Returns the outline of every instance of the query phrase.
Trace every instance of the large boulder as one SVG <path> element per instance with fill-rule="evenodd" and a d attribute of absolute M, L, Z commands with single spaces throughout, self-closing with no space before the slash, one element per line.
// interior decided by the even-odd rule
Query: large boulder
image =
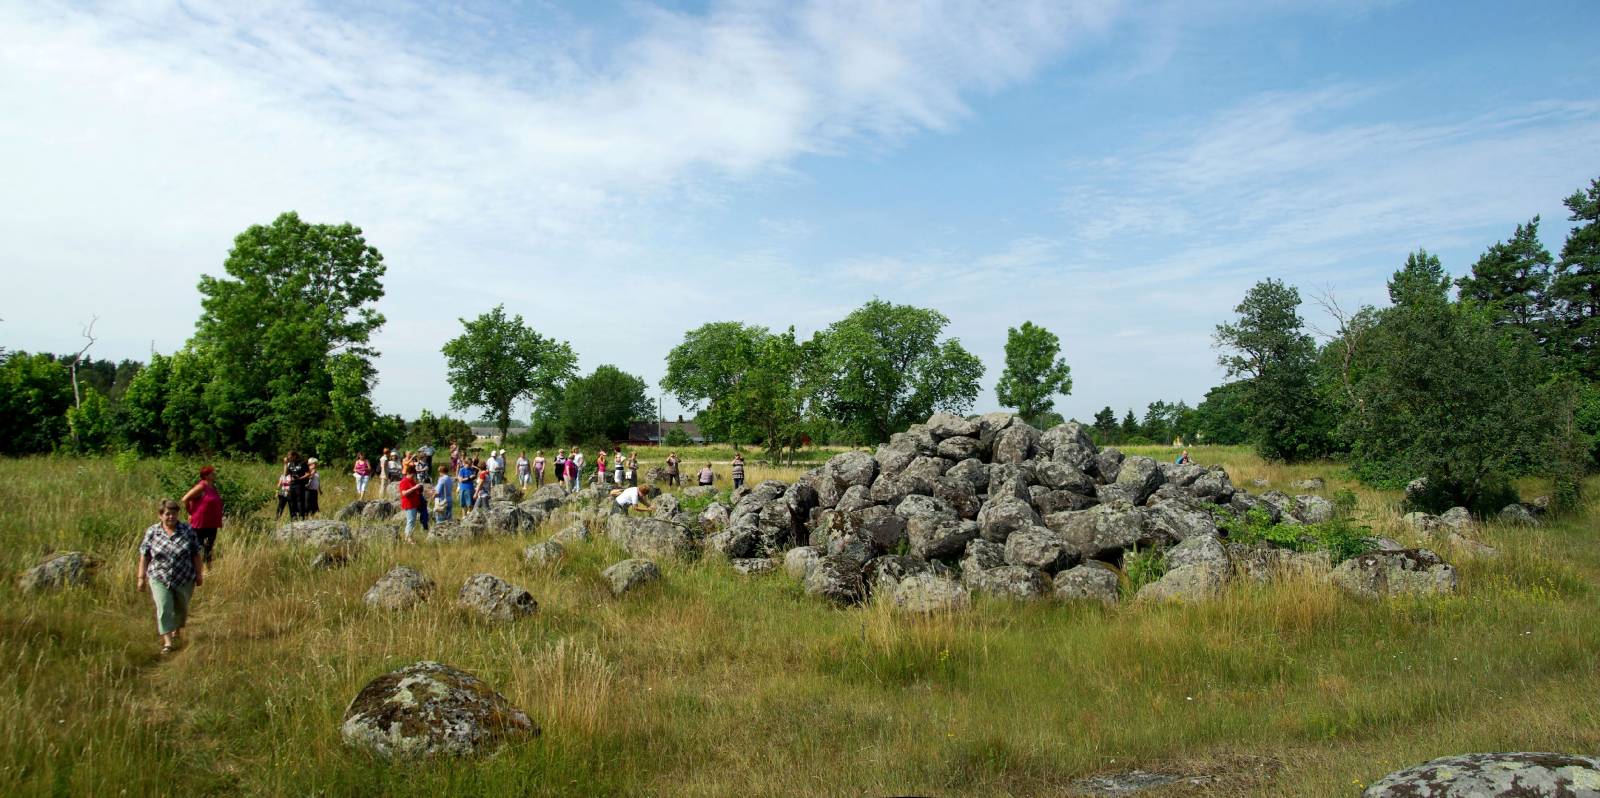
<path fill-rule="evenodd" d="M 553 511 L 563 503 L 569 493 L 562 485 L 553 483 L 544 486 L 536 490 L 520 503 L 526 508 L 535 508 L 540 509 L 548 513 Z"/>
<path fill-rule="evenodd" d="M 1040 598 L 1049 594 L 1053 586 L 1048 576 L 1039 569 L 1015 565 L 1004 565 L 996 568 L 962 572 L 962 582 L 973 591 L 1006 598 L 1021 600 L 1031 600 Z"/>
<path fill-rule="evenodd" d="M 1147 524 L 1143 510 L 1125 503 L 1100 504 L 1087 510 L 1052 513 L 1045 517 L 1045 524 L 1061 538 L 1069 551 L 1081 559 L 1107 559 L 1136 546 L 1150 546 L 1155 537 Z"/>
<path fill-rule="evenodd" d="M 606 529 L 607 537 L 636 557 L 662 557 L 687 556 L 693 552 L 694 542 L 683 527 L 654 518 L 637 518 L 619 514 L 608 516 Z"/>
<path fill-rule="evenodd" d="M 1115 571 L 1103 564 L 1092 561 L 1057 573 L 1054 579 L 1054 594 L 1056 598 L 1067 601 L 1076 601 L 1080 600 L 1097 601 L 1107 605 L 1117 604 L 1119 597 L 1119 578 Z"/>
<path fill-rule="evenodd" d="M 896 609 L 911 613 L 930 614 L 965 610 L 971 606 L 971 595 L 964 586 L 955 580 L 937 576 L 929 572 L 920 572 L 909 575 L 897 583 L 890 594 L 892 603 Z"/>
<path fill-rule="evenodd" d="M 932 572 L 933 565 L 928 561 L 910 555 L 883 555 L 868 561 L 862 569 L 863 578 L 869 593 L 892 592 L 897 584 L 907 576 L 917 573 Z"/>
<path fill-rule="evenodd" d="M 1087 495 L 1068 490 L 1051 490 L 1046 489 L 1033 493 L 1031 502 L 1041 515 L 1047 515 L 1056 512 L 1083 510 L 1094 506 L 1099 502 L 1092 493 Z"/>
<path fill-rule="evenodd" d="M 1478 753 L 1444 757 L 1392 773 L 1373 783 L 1363 792 L 1363 798 L 1600 798 L 1600 758 L 1547 752 L 1516 752 L 1512 753 Z"/>
<path fill-rule="evenodd" d="M 385 499 L 363 502 L 360 512 L 360 517 L 363 522 L 382 522 L 388 520 L 400 511 L 399 502 Z"/>
<path fill-rule="evenodd" d="M 1193 497 L 1206 500 L 1219 504 L 1225 504 L 1229 502 L 1236 491 L 1225 470 L 1219 467 L 1213 467 L 1187 487 Z"/>
<path fill-rule="evenodd" d="M 1540 522 L 1533 512 L 1529 510 L 1527 506 L 1519 503 L 1513 503 L 1504 507 L 1498 515 L 1499 521 L 1504 524 L 1527 526 L 1538 526 Z"/>
<path fill-rule="evenodd" d="M 812 546 L 795 547 L 784 554 L 783 565 L 785 572 L 794 578 L 804 580 L 817 563 L 824 555 L 821 548 Z"/>
<path fill-rule="evenodd" d="M 365 603 L 375 608 L 394 610 L 407 609 L 427 600 L 435 588 L 435 583 L 420 572 L 407 566 L 396 566 L 377 580 L 364 596 Z"/>
<path fill-rule="evenodd" d="M 1090 475 L 1076 467 L 1063 462 L 1044 462 L 1036 465 L 1033 472 L 1038 483 L 1052 490 L 1065 490 L 1084 495 L 1094 495 L 1097 483 Z"/>
<path fill-rule="evenodd" d="M 852 487 L 870 487 L 879 472 L 879 464 L 873 456 L 861 451 L 851 451 L 836 455 L 828 460 L 823 470 L 833 481 L 841 493 Z"/>
<path fill-rule="evenodd" d="M 944 477 L 948 479 L 961 479 L 967 481 L 977 494 L 987 494 L 990 480 L 990 466 L 977 458 L 968 458 L 957 463 L 945 472 Z"/>
<path fill-rule="evenodd" d="M 550 541 L 566 545 L 570 545 L 591 542 L 592 536 L 587 524 L 579 520 L 569 523 L 550 537 Z"/>
<path fill-rule="evenodd" d="M 1125 459 L 1123 453 L 1115 447 L 1107 447 L 1096 454 L 1094 463 L 1096 476 L 1104 483 L 1115 483 L 1120 475 L 1120 470 Z"/>
<path fill-rule="evenodd" d="M 903 480 L 909 478 L 931 481 L 940 477 L 954 464 L 950 461 L 937 456 L 918 456 L 900 473 L 899 478 Z"/>
<path fill-rule="evenodd" d="M 1141 588 L 1135 597 L 1135 601 L 1169 601 L 1192 602 L 1214 598 L 1220 594 L 1233 575 L 1233 567 L 1227 549 L 1216 536 L 1207 534 L 1191 537 L 1171 549 L 1166 556 L 1167 572 L 1162 578 Z"/>
<path fill-rule="evenodd" d="M 1030 503 L 1010 495 L 1002 495 L 984 504 L 976 519 L 980 534 L 984 539 L 998 543 L 1004 543 L 1013 532 L 1023 528 L 1042 525 L 1043 521 Z"/>
<path fill-rule="evenodd" d="M 892 478 L 898 476 L 918 455 L 917 447 L 909 440 L 903 438 L 880 445 L 873 457 L 880 478 Z"/>
<path fill-rule="evenodd" d="M 350 526 L 344 522 L 332 520 L 301 520 L 284 524 L 275 531 L 274 538 L 280 542 L 329 548 L 348 543 L 353 537 Z"/>
<path fill-rule="evenodd" d="M 1005 551 L 1005 546 L 1001 544 L 992 542 L 978 538 L 968 542 L 960 562 L 960 567 L 963 572 L 986 570 L 999 567 L 1006 564 Z"/>
<path fill-rule="evenodd" d="M 1181 464 L 1161 462 L 1158 466 L 1163 473 L 1163 483 L 1183 488 L 1188 488 L 1209 472 L 1206 468 L 1193 463 Z"/>
<path fill-rule="evenodd" d="M 100 561 L 91 555 L 77 551 L 70 551 L 54 555 L 38 565 L 25 571 L 18 580 L 18 587 L 24 591 L 37 591 L 89 584 Z"/>
<path fill-rule="evenodd" d="M 1195 501 L 1185 501 L 1180 499 L 1162 502 L 1146 508 L 1144 515 L 1149 529 L 1172 542 L 1180 542 L 1196 536 L 1219 534 L 1215 518 L 1205 507 L 1215 505 L 1203 505 Z"/>
<path fill-rule="evenodd" d="M 1043 526 L 1030 526 L 1013 532 L 1005 541 L 1004 556 L 1006 564 L 1024 566 L 1054 573 L 1070 564 L 1071 556 L 1053 532 Z"/>
<path fill-rule="evenodd" d="M 632 558 L 615 563 L 604 570 L 601 575 L 613 595 L 620 596 L 646 584 L 657 581 L 661 578 L 661 570 L 652 560 L 640 558 Z"/>
<path fill-rule="evenodd" d="M 1092 439 L 1078 422 L 1067 422 L 1043 432 L 1037 446 L 1039 456 L 1082 470 L 1086 469 L 1097 451 Z"/>
<path fill-rule="evenodd" d="M 475 521 L 469 517 L 464 517 L 459 520 L 440 521 L 432 524 L 427 533 L 427 541 L 444 544 L 470 542 L 487 533 L 487 527 L 479 520 Z"/>
<path fill-rule="evenodd" d="M 1128 502 L 1135 505 L 1140 505 L 1164 483 L 1165 477 L 1159 465 L 1151 457 L 1135 456 L 1125 459 L 1113 484 Z"/>
<path fill-rule="evenodd" d="M 1253 545 L 1230 543 L 1226 546 L 1237 578 L 1250 580 L 1259 584 L 1266 584 L 1285 579 L 1304 578 L 1323 582 L 1331 575 L 1332 563 L 1330 555 L 1325 551 L 1299 552 L 1262 543 Z"/>
<path fill-rule="evenodd" d="M 992 449 L 992 463 L 1020 463 L 1033 457 L 1041 435 L 1038 430 L 1019 420 L 1014 421 L 995 437 Z"/>
<path fill-rule="evenodd" d="M 709 533 L 718 531 L 728 526 L 730 519 L 729 508 L 720 502 L 713 501 L 702 510 L 697 519 L 702 530 Z"/>
<path fill-rule="evenodd" d="M 467 578 L 458 594 L 457 606 L 489 620 L 507 621 L 537 612 L 537 603 L 527 590 L 487 573 L 480 573 Z"/>
<path fill-rule="evenodd" d="M 1320 524 L 1329 521 L 1334 517 L 1336 508 L 1330 500 L 1319 496 L 1307 495 L 1300 495 L 1295 497 L 1295 515 L 1307 524 Z"/>
<path fill-rule="evenodd" d="M 946 503 L 963 519 L 975 519 L 982 508 L 982 501 L 969 482 L 963 479 L 944 476 L 933 481 L 932 496 Z"/>
<path fill-rule="evenodd" d="M 979 441 L 975 438 L 963 436 L 958 436 L 946 439 L 940 442 L 936 448 L 936 453 L 940 458 L 952 461 L 959 461 L 976 457 L 982 451 Z"/>
<path fill-rule="evenodd" d="M 809 595 L 821 597 L 839 605 L 857 604 L 866 598 L 866 588 L 862 573 L 862 563 L 847 557 L 825 556 L 817 559 L 803 579 L 804 591 Z"/>
<path fill-rule="evenodd" d="M 1365 598 L 1383 598 L 1391 596 L 1432 596 L 1452 593 L 1457 589 L 1458 580 L 1456 569 L 1425 548 L 1404 550 L 1368 552 L 1349 559 L 1337 567 L 1332 574 L 1334 583 L 1349 593 Z"/>
<path fill-rule="evenodd" d="M 1438 516 L 1439 522 L 1454 531 L 1464 534 L 1470 535 L 1476 532 L 1477 522 L 1465 507 L 1453 507 Z"/>
<path fill-rule="evenodd" d="M 503 484 L 492 486 L 490 496 L 492 502 L 506 502 L 517 503 L 523 501 L 523 490 L 518 486 L 511 483 L 501 483 Z"/>
<path fill-rule="evenodd" d="M 507 741 L 540 733 L 527 714 L 471 674 L 436 662 L 422 661 L 379 677 L 365 685 L 345 710 L 340 735 L 346 743 L 392 760 L 415 760 L 437 755 L 459 756 L 491 752 Z"/>
<path fill-rule="evenodd" d="M 851 512 L 875 505 L 870 496 L 870 486 L 854 485 L 842 492 L 837 501 L 831 508 L 844 512 Z M 820 506 L 828 507 L 824 503 Z"/>
<path fill-rule="evenodd" d="M 939 412 L 931 416 L 925 426 L 936 441 L 942 441 L 956 437 L 968 437 L 976 439 L 980 432 L 979 422 L 945 412 Z"/>
<path fill-rule="evenodd" d="M 1008 428 L 1014 423 L 1021 423 L 1015 414 L 1000 411 L 981 415 L 977 420 L 978 431 L 976 437 L 980 440 L 980 445 L 985 453 L 992 452 L 994 442 L 1001 432 Z"/>
<path fill-rule="evenodd" d="M 558 564 L 565 559 L 566 553 L 565 547 L 559 542 L 552 540 L 548 540 L 525 547 L 522 552 L 522 558 L 524 562 L 536 567 L 550 566 Z"/>

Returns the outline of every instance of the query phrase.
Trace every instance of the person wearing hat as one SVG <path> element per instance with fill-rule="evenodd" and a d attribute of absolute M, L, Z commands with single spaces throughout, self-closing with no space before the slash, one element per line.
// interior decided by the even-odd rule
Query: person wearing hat
<path fill-rule="evenodd" d="M 215 485 L 215 468 L 207 464 L 199 470 L 199 481 L 179 500 L 189 513 L 189 525 L 203 551 L 203 560 L 207 564 L 211 563 L 217 534 L 224 521 L 224 510 L 222 497 Z"/>

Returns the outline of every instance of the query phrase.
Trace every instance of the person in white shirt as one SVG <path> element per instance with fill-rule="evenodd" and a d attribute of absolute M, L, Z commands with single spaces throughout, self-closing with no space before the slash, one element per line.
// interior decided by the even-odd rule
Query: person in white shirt
<path fill-rule="evenodd" d="M 636 506 L 644 510 L 651 510 L 652 508 L 647 499 L 652 489 L 651 486 L 633 487 L 612 491 L 613 500 L 612 513 L 627 515 Z"/>

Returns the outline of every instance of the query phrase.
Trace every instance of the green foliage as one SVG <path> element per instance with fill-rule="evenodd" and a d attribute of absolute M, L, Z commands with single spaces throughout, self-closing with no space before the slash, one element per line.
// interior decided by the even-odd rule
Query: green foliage
<path fill-rule="evenodd" d="M 954 339 L 938 340 L 949 319 L 937 311 L 874 299 L 817 335 L 814 341 L 819 368 L 813 379 L 822 413 L 848 427 L 867 443 L 885 442 L 891 434 L 925 419 L 937 410 L 964 414 L 975 401 L 984 366 Z"/>
<path fill-rule="evenodd" d="M 1491 310 L 1498 324 L 1516 326 L 1540 340 L 1548 333 L 1551 308 L 1550 289 L 1553 276 L 1553 259 L 1538 238 L 1539 217 L 1535 216 L 1526 224 L 1519 224 L 1510 240 L 1493 244 L 1473 266 L 1471 274 L 1460 278 L 1456 282 L 1462 300 L 1476 302 Z"/>
<path fill-rule="evenodd" d="M 1408 306 L 1418 304 L 1436 304 L 1447 302 L 1451 282 L 1439 258 L 1422 248 L 1408 255 L 1406 261 L 1400 270 L 1394 273 L 1388 285 L 1388 291 L 1392 304 L 1396 306 Z"/>
<path fill-rule="evenodd" d="M 1244 443 L 1250 439 L 1249 425 L 1248 382 L 1237 381 L 1224 384 L 1211 389 L 1195 411 L 1196 441 L 1212 445 L 1234 445 Z"/>
<path fill-rule="evenodd" d="M 0 361 L 0 454 L 15 455 L 50 452 L 69 431 L 65 413 L 74 400 L 67 370 L 49 355 L 13 351 L 6 354 L 4 361 Z"/>
<path fill-rule="evenodd" d="M 543 337 L 526 325 L 520 315 L 507 317 L 503 304 L 472 320 L 461 319 L 463 334 L 447 342 L 441 349 L 447 360 L 447 379 L 452 388 L 451 406 L 459 411 L 477 406 L 490 414 L 503 437 L 510 424 L 512 404 L 521 401 L 530 402 L 537 408 L 556 405 L 562 386 L 574 377 L 577 359 L 569 344 Z"/>
<path fill-rule="evenodd" d="M 1110 407 L 1106 406 L 1095 414 L 1093 423 L 1090 430 L 1097 445 L 1107 445 L 1116 443 L 1119 437 L 1119 430 L 1115 413 Z"/>
<path fill-rule="evenodd" d="M 1265 459 L 1293 462 L 1324 456 L 1332 450 L 1332 411 L 1318 394 L 1316 382 L 1316 347 L 1297 312 L 1301 301 L 1297 290 L 1270 278 L 1256 284 L 1235 309 L 1239 316 L 1236 322 L 1217 325 L 1215 343 L 1224 352 L 1218 359 L 1230 377 L 1246 376 L 1246 397 L 1250 412 L 1250 429 L 1259 451 Z"/>
<path fill-rule="evenodd" d="M 424 408 L 416 420 L 407 425 L 401 448 L 411 450 L 427 445 L 439 449 L 447 449 L 452 440 L 463 446 L 469 445 L 475 438 L 470 425 L 465 421 L 444 415 L 437 416 Z"/>
<path fill-rule="evenodd" d="M 267 226 L 253 225 L 238 236 L 224 264 L 225 277 L 202 276 L 199 286 L 203 309 L 186 359 L 174 358 L 163 416 L 173 448 L 186 452 L 240 451 L 273 458 L 282 449 L 299 447 L 335 455 L 368 435 L 362 427 L 374 418 L 366 392 L 372 380 L 370 337 L 385 321 L 374 305 L 382 298 L 383 257 L 353 225 L 308 224 L 289 211 Z"/>
<path fill-rule="evenodd" d="M 1394 486 L 1420 476 L 1428 480 L 1427 508 L 1433 510 L 1462 505 L 1479 514 L 1497 511 L 1505 502 L 1511 477 L 1530 468 L 1541 445 L 1540 418 L 1530 408 L 1540 407 L 1539 387 L 1544 380 L 1544 368 L 1533 338 L 1516 326 L 1497 327 L 1495 313 L 1472 303 L 1451 303 L 1430 275 L 1436 272 L 1437 258 L 1414 254 L 1390 288 L 1400 303 L 1380 313 L 1360 352 L 1351 391 L 1364 412 L 1356 425 L 1348 415 L 1344 432 L 1352 442 L 1353 469 L 1363 480 Z"/>
<path fill-rule="evenodd" d="M 1131 442 L 1136 438 L 1143 438 L 1139 421 L 1130 407 L 1119 424 L 1118 439 L 1122 444 Z"/>
<path fill-rule="evenodd" d="M 252 514 L 268 505 L 276 496 L 276 485 L 267 485 L 237 474 L 225 464 L 216 467 L 214 483 L 222 499 L 226 516 L 230 518 L 241 518 Z M 160 463 L 156 476 L 162 492 L 160 498 L 178 500 L 199 481 L 198 474 L 203 462 L 178 458 L 168 458 Z"/>
<path fill-rule="evenodd" d="M 687 433 L 681 428 L 674 427 L 666 431 L 663 443 L 668 446 L 687 446 L 693 444 Z"/>
<path fill-rule="evenodd" d="M 1164 549 L 1158 548 L 1148 548 L 1142 550 L 1136 547 L 1124 555 L 1122 566 L 1123 579 L 1120 586 L 1124 599 L 1131 599 L 1144 586 L 1160 580 L 1166 573 L 1168 568 Z"/>
<path fill-rule="evenodd" d="M 112 449 L 116 441 L 117 426 L 109 401 L 92 387 L 83 386 L 81 405 L 69 407 L 65 413 L 70 432 L 63 443 L 78 453 L 91 454 L 102 454 Z"/>
<path fill-rule="evenodd" d="M 1563 376 L 1546 385 L 1543 391 L 1546 439 L 1540 470 L 1552 481 L 1552 509 L 1558 513 L 1567 513 L 1578 509 L 1581 502 L 1583 478 L 1593 462 L 1594 436 L 1583 429 L 1581 415 L 1586 403 L 1592 406 L 1600 389 L 1593 383 L 1581 383 L 1571 376 Z"/>
<path fill-rule="evenodd" d="M 1230 542 L 1248 544 L 1263 543 L 1296 551 L 1327 551 L 1334 565 L 1377 547 L 1369 527 L 1353 523 L 1347 514 L 1354 506 L 1354 495 L 1335 497 L 1336 514 L 1328 521 L 1316 524 L 1295 524 L 1273 523 L 1269 514 L 1261 508 L 1253 508 L 1242 518 L 1219 507 L 1214 514 L 1218 525 Z"/>
<path fill-rule="evenodd" d="M 1595 178 L 1586 190 L 1575 192 L 1563 201 L 1570 212 L 1569 220 L 1576 223 L 1565 240 L 1551 289 L 1552 301 L 1557 311 L 1550 335 L 1550 351 L 1568 368 L 1575 371 L 1591 382 L 1600 381 L 1600 178 Z"/>
<path fill-rule="evenodd" d="M 667 355 L 667 372 L 660 385 L 687 406 L 700 408 L 697 418 L 703 432 L 715 439 L 736 442 L 761 441 L 774 460 L 786 446 L 792 454 L 810 428 L 808 413 L 818 382 L 827 378 L 820 364 L 819 345 L 814 342 L 798 343 L 792 327 L 778 335 L 763 327 L 732 322 L 713 322 L 686 333 L 684 340 Z"/>
<path fill-rule="evenodd" d="M 561 407 L 561 437 L 562 441 L 603 440 L 620 441 L 627 440 L 629 421 L 653 416 L 654 406 L 646 394 L 646 382 L 611 365 L 600 365 L 588 376 L 572 380 L 565 388 Z"/>
<path fill-rule="evenodd" d="M 1064 359 L 1057 357 L 1061 344 L 1055 334 L 1026 320 L 1019 328 L 1009 328 L 1005 350 L 1005 367 L 994 390 L 1001 405 L 1015 408 L 1022 417 L 1032 423 L 1043 414 L 1053 409 L 1053 395 L 1070 395 L 1072 387 L 1070 368 Z"/>

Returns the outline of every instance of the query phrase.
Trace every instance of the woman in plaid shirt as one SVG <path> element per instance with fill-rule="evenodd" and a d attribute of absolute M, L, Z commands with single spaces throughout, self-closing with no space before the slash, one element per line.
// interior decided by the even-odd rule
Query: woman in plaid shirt
<path fill-rule="evenodd" d="M 139 549 L 138 586 L 140 590 L 149 589 L 155 605 L 158 630 L 163 642 L 161 651 L 164 655 L 172 651 L 185 624 L 193 590 L 203 582 L 202 561 L 203 549 L 189 525 L 179 520 L 179 503 L 168 498 L 159 505 L 159 521 L 147 529 Z"/>

